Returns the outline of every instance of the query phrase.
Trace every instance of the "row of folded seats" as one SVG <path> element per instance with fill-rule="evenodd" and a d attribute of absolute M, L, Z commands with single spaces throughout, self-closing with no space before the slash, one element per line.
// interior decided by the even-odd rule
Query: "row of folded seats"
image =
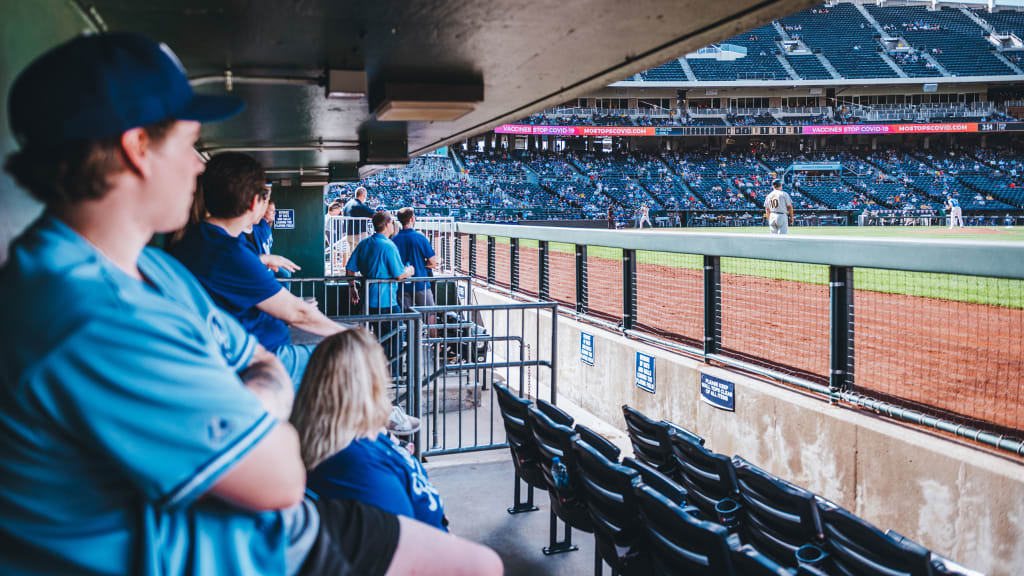
<path fill-rule="evenodd" d="M 539 399 L 534 404 L 502 386 L 495 386 L 516 472 L 516 504 L 509 513 L 533 510 L 533 488 L 548 492 L 552 512 L 549 554 L 577 549 L 571 542 L 572 528 L 595 535 L 595 574 L 603 574 L 603 562 L 622 576 L 638 575 L 755 576 L 764 575 L 921 576 L 966 573 L 953 563 L 894 533 L 884 533 L 841 507 L 765 471 L 738 456 L 731 458 L 708 450 L 702 437 L 666 421 L 655 421 L 626 405 L 622 408 L 635 457 L 620 458 L 620 449 L 590 428 L 574 423 L 572 417 L 552 404 Z M 528 485 L 529 501 L 520 503 L 520 479 Z M 557 541 L 557 518 L 566 524 L 564 540 Z"/>

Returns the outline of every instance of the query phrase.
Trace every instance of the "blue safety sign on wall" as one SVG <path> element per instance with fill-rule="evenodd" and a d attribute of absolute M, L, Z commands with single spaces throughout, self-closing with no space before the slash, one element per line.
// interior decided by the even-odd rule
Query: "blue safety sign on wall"
<path fill-rule="evenodd" d="M 701 374 L 701 395 L 704 402 L 721 409 L 731 411 L 735 411 L 735 392 L 734 383 L 705 374 Z"/>
<path fill-rule="evenodd" d="M 585 364 L 592 366 L 594 365 L 594 342 L 593 335 L 581 331 L 580 348 L 580 355 L 581 361 Z"/>
<path fill-rule="evenodd" d="M 466 299 L 466 286 L 463 284 L 459 284 L 457 287 L 457 291 L 458 299 L 460 303 L 465 303 Z"/>
<path fill-rule="evenodd" d="M 636 380 L 636 386 L 651 393 L 655 393 L 655 361 L 653 356 L 637 352 L 636 355 L 636 364 L 635 368 Z"/>
<path fill-rule="evenodd" d="M 278 230 L 291 229 L 295 229 L 294 213 L 294 209 L 278 209 L 275 211 L 274 228 Z"/>

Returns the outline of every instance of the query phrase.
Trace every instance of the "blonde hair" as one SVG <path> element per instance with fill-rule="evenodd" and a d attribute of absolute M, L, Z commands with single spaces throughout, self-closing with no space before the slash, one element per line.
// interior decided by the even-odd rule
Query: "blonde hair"
<path fill-rule="evenodd" d="M 387 422 L 392 409 L 387 391 L 390 378 L 383 349 L 369 332 L 361 327 L 329 336 L 318 345 L 312 354 L 297 394 L 291 422 L 299 432 L 302 458 L 307 470 L 312 470 L 321 462 L 346 447 L 357 438 L 373 438 Z"/>

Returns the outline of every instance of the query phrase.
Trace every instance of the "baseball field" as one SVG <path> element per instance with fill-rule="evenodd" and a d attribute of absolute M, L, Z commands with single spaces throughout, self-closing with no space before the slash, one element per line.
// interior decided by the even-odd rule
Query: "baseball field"
<path fill-rule="evenodd" d="M 911 406 L 936 411 L 956 421 L 1024 432 L 1024 280 L 1015 280 L 857 268 L 854 273 L 855 297 L 855 387 L 860 391 L 900 401 Z M 826 382 L 829 371 L 829 306 L 828 267 L 820 265 L 722 258 L 721 341 L 725 354 L 815 381 Z M 701 255 L 637 252 L 637 317 L 640 329 L 665 338 L 699 346 L 703 339 L 703 280 Z M 790 235 L 952 239 L 993 242 L 1024 241 L 1024 228 L 993 227 L 956 229 L 917 227 L 790 228 Z M 617 322 L 622 316 L 621 249 L 590 246 L 587 259 L 587 307 L 590 314 Z M 576 298 L 574 246 L 552 242 L 549 270 L 551 298 L 574 307 Z M 538 293 L 537 242 L 520 240 L 520 292 Z M 496 242 L 496 284 L 510 286 L 510 242 L 499 238 Z M 763 227 L 676 230 L 680 235 L 710 233 L 768 235 Z M 477 242 L 477 276 L 485 276 L 486 242 Z M 468 251 L 463 252 L 462 270 L 468 270 Z"/>

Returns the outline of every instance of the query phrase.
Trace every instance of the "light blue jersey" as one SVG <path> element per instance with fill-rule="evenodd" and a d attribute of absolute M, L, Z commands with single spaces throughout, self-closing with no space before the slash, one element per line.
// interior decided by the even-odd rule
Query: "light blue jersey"
<path fill-rule="evenodd" d="M 8 264 L 0 273 L 0 407 L 0 574 L 284 574 L 288 533 L 280 512 L 246 513 L 214 500 L 196 500 L 270 431 L 276 422 L 239 380 L 236 371 L 247 364 L 257 343 L 232 317 L 216 308 L 203 289 L 180 264 L 156 249 L 145 249 L 137 263 L 148 284 L 126 275 L 64 223 L 45 215 L 13 244 Z"/>
<path fill-rule="evenodd" d="M 960 206 L 958 199 L 954 197 L 950 197 L 948 200 L 948 205 L 952 208 L 959 208 Z"/>

